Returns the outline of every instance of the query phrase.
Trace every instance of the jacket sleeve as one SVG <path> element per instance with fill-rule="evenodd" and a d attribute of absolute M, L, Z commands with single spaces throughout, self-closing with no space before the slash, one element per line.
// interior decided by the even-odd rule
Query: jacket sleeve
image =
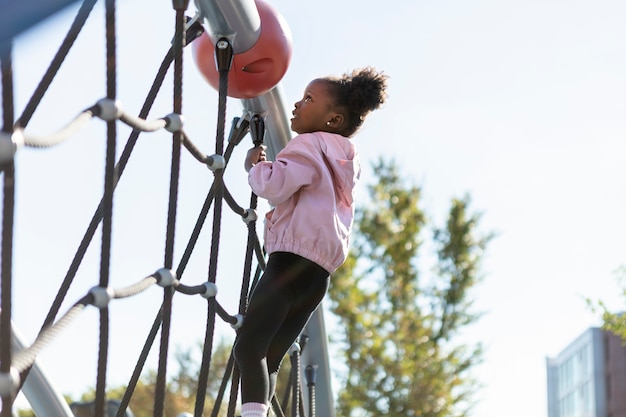
<path fill-rule="evenodd" d="M 250 169 L 248 181 L 253 191 L 259 196 L 266 199 L 273 205 L 277 205 L 285 201 L 302 187 L 312 183 L 319 178 L 319 163 L 312 152 L 313 150 L 312 144 L 295 137 L 277 156 L 275 161 L 266 161 L 258 163 Z"/>

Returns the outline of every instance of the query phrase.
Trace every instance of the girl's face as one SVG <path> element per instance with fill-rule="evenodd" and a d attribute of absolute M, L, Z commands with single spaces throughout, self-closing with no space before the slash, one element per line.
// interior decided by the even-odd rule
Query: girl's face
<path fill-rule="evenodd" d="M 295 103 L 295 107 L 292 112 L 293 116 L 291 120 L 291 129 L 298 134 L 309 133 L 317 131 L 331 131 L 327 123 L 336 115 L 336 112 L 332 111 L 334 102 L 329 94 L 326 82 L 318 79 L 311 82 L 306 88 L 302 99 Z"/>

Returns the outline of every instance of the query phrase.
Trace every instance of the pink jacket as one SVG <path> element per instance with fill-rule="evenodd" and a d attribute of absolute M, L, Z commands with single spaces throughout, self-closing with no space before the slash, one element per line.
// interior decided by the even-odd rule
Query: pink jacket
<path fill-rule="evenodd" d="M 331 273 L 342 265 L 348 255 L 349 239 L 354 217 L 354 188 L 360 174 L 358 154 L 351 141 L 347 137 L 325 132 L 315 132 L 295 136 L 276 157 L 275 161 L 258 162 L 250 171 L 248 181 L 253 191 L 259 196 L 268 200 L 275 207 L 266 214 L 265 235 L 265 247 L 268 253 L 280 251 L 294 253 L 313 261 Z"/>

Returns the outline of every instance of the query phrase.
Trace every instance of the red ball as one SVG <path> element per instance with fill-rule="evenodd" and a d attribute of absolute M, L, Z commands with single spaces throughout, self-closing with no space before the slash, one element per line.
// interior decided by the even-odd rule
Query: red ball
<path fill-rule="evenodd" d="M 228 78 L 228 96 L 235 98 L 253 98 L 264 94 L 277 85 L 287 71 L 292 51 L 292 40 L 291 33 L 284 19 L 273 7 L 261 0 L 255 0 L 261 23 L 261 29 L 258 41 L 248 50 L 234 55 Z M 213 39 L 205 33 L 193 42 L 193 55 L 198 69 L 213 88 L 219 90 L 219 74 L 216 67 L 215 58 L 215 44 L 218 39 Z"/>

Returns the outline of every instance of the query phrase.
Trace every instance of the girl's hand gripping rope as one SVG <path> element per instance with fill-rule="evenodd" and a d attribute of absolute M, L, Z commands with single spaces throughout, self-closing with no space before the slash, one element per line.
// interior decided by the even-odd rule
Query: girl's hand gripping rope
<path fill-rule="evenodd" d="M 255 147 L 248 150 L 244 165 L 246 172 L 249 172 L 252 167 L 257 163 L 266 160 L 266 155 L 265 151 L 266 147 L 265 145 L 260 145 Z"/>

